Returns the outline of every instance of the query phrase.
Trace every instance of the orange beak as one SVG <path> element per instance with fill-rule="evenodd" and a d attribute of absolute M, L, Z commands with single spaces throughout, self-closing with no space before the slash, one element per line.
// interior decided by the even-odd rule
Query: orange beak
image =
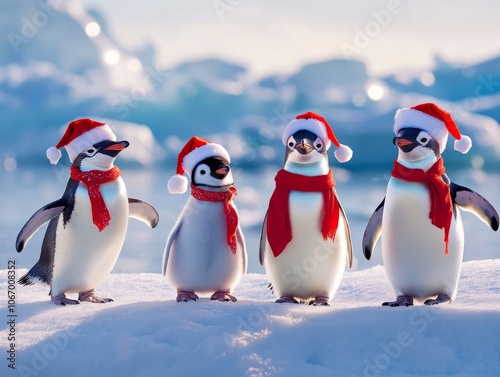
<path fill-rule="evenodd" d="M 397 138 L 395 141 L 395 145 L 399 147 L 400 147 L 412 144 L 412 142 L 406 139 L 402 138 Z"/>
<path fill-rule="evenodd" d="M 215 173 L 218 174 L 223 175 L 228 173 L 229 172 L 229 168 L 225 166 L 226 167 L 222 167 L 216 170 Z"/>
<path fill-rule="evenodd" d="M 118 143 L 111 145 L 104 150 L 113 151 L 121 151 L 128 147 L 128 143 L 126 142 L 118 142 Z"/>

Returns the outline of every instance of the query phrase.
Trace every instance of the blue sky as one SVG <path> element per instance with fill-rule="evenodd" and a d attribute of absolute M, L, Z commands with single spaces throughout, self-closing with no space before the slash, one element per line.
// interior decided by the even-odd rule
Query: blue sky
<path fill-rule="evenodd" d="M 500 54 L 500 25 L 498 21 L 500 1 L 486 0 L 474 3 L 466 0 L 444 1 L 381 0 L 343 1 L 319 0 L 312 2 L 293 0 L 208 0 L 204 1 L 144 0 L 81 0 L 84 7 L 96 7 L 104 14 L 114 35 L 127 47 L 138 47 L 146 41 L 152 42 L 157 49 L 157 64 L 162 67 L 172 66 L 184 60 L 208 57 L 218 57 L 247 65 L 256 76 L 293 72 L 305 63 L 336 57 L 348 57 L 365 60 L 371 74 L 381 74 L 408 69 L 424 69 L 432 67 L 435 53 L 456 64 L 469 64 Z"/>

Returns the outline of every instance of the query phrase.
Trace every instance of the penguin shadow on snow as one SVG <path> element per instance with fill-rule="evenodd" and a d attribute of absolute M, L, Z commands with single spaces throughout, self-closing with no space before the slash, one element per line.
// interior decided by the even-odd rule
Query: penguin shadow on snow
<path fill-rule="evenodd" d="M 54 305 L 50 301 L 44 300 L 40 300 L 40 301 L 25 303 L 20 302 L 16 302 L 17 322 L 21 323 L 26 322 L 31 318 L 42 314 L 48 311 L 54 310 Z"/>

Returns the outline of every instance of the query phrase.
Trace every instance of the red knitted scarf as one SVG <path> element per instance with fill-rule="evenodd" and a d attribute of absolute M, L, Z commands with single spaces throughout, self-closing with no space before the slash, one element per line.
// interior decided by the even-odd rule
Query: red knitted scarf
<path fill-rule="evenodd" d="M 305 176 L 291 173 L 281 169 L 275 177 L 276 187 L 271 197 L 267 217 L 267 235 L 268 241 L 275 257 L 278 257 L 293 238 L 290 219 L 289 202 L 289 196 L 291 191 L 311 192 L 322 192 L 323 196 L 323 209 L 321 217 L 321 231 L 324 239 L 334 239 L 336 234 L 339 218 L 339 204 L 333 190 L 335 183 L 332 170 L 330 168 L 328 174 L 320 176 Z"/>
<path fill-rule="evenodd" d="M 70 170 L 71 172 L 71 179 L 84 183 L 87 187 L 91 205 L 93 222 L 101 232 L 110 224 L 111 218 L 100 190 L 100 185 L 114 181 L 122 174 L 118 167 L 114 167 L 107 171 L 92 170 L 87 172 L 83 172 L 75 166 L 71 166 Z"/>
<path fill-rule="evenodd" d="M 230 247 L 233 254 L 236 254 L 237 246 L 237 241 L 236 232 L 238 224 L 238 215 L 235 208 L 231 203 L 237 194 L 237 189 L 232 185 L 226 192 L 215 192 L 201 189 L 191 184 L 191 195 L 196 199 L 201 201 L 216 202 L 223 202 L 227 228 L 227 243 Z"/>
<path fill-rule="evenodd" d="M 441 158 L 426 172 L 421 169 L 410 169 L 402 165 L 395 160 L 394 163 L 394 168 L 391 173 L 393 177 L 403 180 L 413 182 L 419 182 L 425 184 L 428 189 L 430 197 L 430 210 L 429 217 L 433 225 L 444 230 L 445 254 L 448 254 L 448 241 L 453 209 L 449 185 L 442 179 L 442 175 L 446 172 L 443 163 L 443 159 Z"/>

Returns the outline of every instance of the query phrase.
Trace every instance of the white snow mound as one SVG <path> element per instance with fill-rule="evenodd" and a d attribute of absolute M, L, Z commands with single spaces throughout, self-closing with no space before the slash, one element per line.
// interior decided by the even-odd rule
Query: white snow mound
<path fill-rule="evenodd" d="M 266 275 L 248 274 L 234 292 L 238 299 L 236 303 L 214 302 L 205 297 L 195 302 L 175 303 L 175 293 L 160 274 L 113 274 L 97 290 L 97 295 L 114 298 L 114 302 L 106 304 L 83 303 L 77 306 L 57 307 L 50 303 L 47 286 L 16 287 L 16 373 L 21 376 L 242 376 L 469 376 L 500 376 L 500 259 L 464 262 L 456 302 L 431 307 L 387 308 L 380 305 L 382 301 L 393 299 L 394 295 L 381 266 L 361 271 L 347 273 L 331 307 L 314 307 L 306 305 L 274 304 L 274 297 L 267 289 Z M 1 291 L 7 293 L 7 269 L 0 272 Z M 7 322 L 2 320 L 2 349 L 6 346 Z M 7 314 L 5 294 L 0 311 Z M 18 270 L 18 278 L 26 271 Z"/>

